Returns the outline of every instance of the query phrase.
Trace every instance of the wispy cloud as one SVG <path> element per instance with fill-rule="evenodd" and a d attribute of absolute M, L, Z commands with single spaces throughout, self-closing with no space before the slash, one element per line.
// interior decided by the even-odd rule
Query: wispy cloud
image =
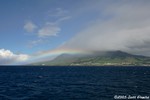
<path fill-rule="evenodd" d="M 20 63 L 27 60 L 29 57 L 29 55 L 23 54 L 15 54 L 9 50 L 1 49 L 0 50 L 0 65 L 3 65 L 8 64 L 6 65 L 16 63 Z"/>
<path fill-rule="evenodd" d="M 45 37 L 58 36 L 59 32 L 61 31 L 61 27 L 59 26 L 62 22 L 71 18 L 71 16 L 67 15 L 68 11 L 61 8 L 57 8 L 53 11 L 49 11 L 48 14 L 49 12 L 49 17 L 51 18 L 55 18 L 55 20 L 53 21 L 47 21 L 44 26 L 40 29 L 38 31 L 38 37 L 42 38 Z"/>
<path fill-rule="evenodd" d="M 66 16 L 59 18 L 56 20 L 52 22 L 53 21 L 48 21 L 45 23 L 51 25 L 55 26 L 59 26 L 62 22 L 70 19 L 72 17 L 70 16 Z"/>
<path fill-rule="evenodd" d="M 60 27 L 57 26 L 47 25 L 45 26 L 38 31 L 38 37 L 42 38 L 54 36 L 57 36 L 60 31 L 61 31 Z"/>
<path fill-rule="evenodd" d="M 24 26 L 24 29 L 28 32 L 34 32 L 34 30 L 38 27 L 31 21 L 27 21 Z"/>
<path fill-rule="evenodd" d="M 31 47 L 35 46 L 39 44 L 44 43 L 43 40 L 44 42 L 46 38 L 47 39 L 50 37 L 55 37 L 60 35 L 58 34 L 62 31 L 61 30 L 60 24 L 64 21 L 68 20 L 72 17 L 68 15 L 68 11 L 61 8 L 56 8 L 56 9 L 52 11 L 52 10 L 48 12 L 48 16 L 53 19 L 56 19 L 52 21 L 48 20 L 44 23 L 45 24 L 40 26 L 42 27 L 37 27 L 37 25 L 36 25 L 31 21 L 26 22 L 25 26 L 24 24 L 24 29 L 28 32 L 33 32 L 35 33 L 37 38 L 38 38 L 38 40 L 34 40 L 29 43 L 28 46 Z M 36 28 L 36 32 L 35 30 Z"/>
<path fill-rule="evenodd" d="M 40 44 L 42 44 L 46 42 L 46 40 L 40 39 L 36 40 L 29 41 L 28 47 L 30 47 L 31 48 Z"/>
<path fill-rule="evenodd" d="M 54 10 L 50 10 L 48 13 L 49 16 L 52 17 L 60 17 L 67 16 L 65 15 L 69 12 L 68 11 L 61 8 L 57 8 Z"/>

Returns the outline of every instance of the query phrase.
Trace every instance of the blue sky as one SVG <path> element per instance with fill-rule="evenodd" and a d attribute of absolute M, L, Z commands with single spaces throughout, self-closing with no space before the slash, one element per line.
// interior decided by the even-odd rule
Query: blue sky
<path fill-rule="evenodd" d="M 18 52 L 27 53 L 31 54 L 40 50 L 52 49 L 55 48 L 61 44 L 62 42 L 67 40 L 75 34 L 80 28 L 75 24 L 79 24 L 80 23 L 78 21 L 83 22 L 82 21 L 82 18 L 76 21 L 72 21 L 73 17 L 70 12 L 74 7 L 70 5 L 70 3 L 75 4 L 77 4 L 73 6 L 78 7 L 76 6 L 80 4 L 79 0 L 75 1 L 73 0 L 65 1 L 65 0 L 62 2 L 59 0 L 12 0 L 14 1 L 6 0 L 1 0 L 0 3 L 0 10 L 1 14 L 0 19 L 1 24 L 0 25 L 0 40 L 4 42 L 0 42 L 1 48 L 9 49 L 10 50 L 14 52 Z M 46 23 L 52 23 L 62 18 L 64 17 L 68 17 L 69 18 L 59 23 L 56 27 L 59 27 L 62 31 L 58 32 L 58 36 L 50 36 L 41 40 L 43 42 L 35 44 L 36 45 L 31 46 L 33 41 L 37 41 L 41 39 L 37 36 L 37 32 L 44 27 Z M 25 28 L 24 30 L 24 25 L 28 22 L 30 22 L 36 25 L 37 28 L 32 32 L 28 32 Z M 61 13 L 58 16 L 57 13 Z M 78 27 L 73 27 L 76 26 Z"/>
<path fill-rule="evenodd" d="M 70 39 L 75 34 L 90 20 L 96 16 L 89 16 L 88 18 L 88 13 L 86 19 L 83 14 L 78 15 L 74 14 L 77 13 L 76 8 L 86 1 L 84 0 L 83 1 L 77 0 L 76 1 L 72 0 L 64 0 L 63 2 L 59 0 L 12 0 L 14 1 L 6 0 L 1 0 L 0 3 L 0 10 L 1 14 L 0 19 L 1 24 L 0 25 L 0 39 L 4 42 L 0 42 L 1 48 L 9 49 L 10 50 L 14 52 L 20 52 L 30 54 L 42 50 L 46 50 L 53 49 L 60 45 L 64 42 Z M 57 36 L 51 36 L 40 38 L 37 36 L 39 30 L 45 27 L 46 27 L 46 23 L 54 23 L 62 18 L 66 18 L 65 17 L 67 18 L 57 23 L 58 24 L 53 26 L 56 27 L 60 28 L 60 30 L 57 34 Z M 36 27 L 33 32 L 28 32 L 27 29 L 24 29 L 25 24 L 27 24 L 29 22 L 35 25 Z M 37 43 L 34 42 L 36 41 Z"/>
<path fill-rule="evenodd" d="M 4 62 L 4 64 L 15 62 L 19 62 L 22 57 L 22 60 L 33 58 L 32 56 L 35 55 L 39 56 L 47 54 L 44 52 L 49 52 L 53 50 L 64 49 L 68 49 L 79 50 L 87 52 L 88 51 L 99 51 L 116 50 L 120 50 L 135 54 L 147 55 L 150 56 L 150 44 L 150 32 L 150 16 L 149 12 L 150 6 L 150 0 L 127 0 L 123 1 L 119 0 L 0 0 L 0 60 L 0 64 Z"/>

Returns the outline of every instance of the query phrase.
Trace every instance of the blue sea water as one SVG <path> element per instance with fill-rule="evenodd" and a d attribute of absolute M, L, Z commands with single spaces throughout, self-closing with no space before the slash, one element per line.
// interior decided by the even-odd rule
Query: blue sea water
<path fill-rule="evenodd" d="M 140 95 L 143 96 L 150 96 L 150 67 L 55 67 L 47 67 L 39 66 L 35 67 L 29 66 L 6 66 L 2 67 L 1 65 L 0 70 L 0 100 L 114 100 L 114 95 L 129 96 L 129 95 L 136 96 Z"/>

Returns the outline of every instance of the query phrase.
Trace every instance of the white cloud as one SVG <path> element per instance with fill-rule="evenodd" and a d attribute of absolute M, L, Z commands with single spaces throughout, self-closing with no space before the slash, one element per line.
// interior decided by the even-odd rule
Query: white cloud
<path fill-rule="evenodd" d="M 53 25 L 57 26 L 63 22 L 63 21 L 68 20 L 72 17 L 70 16 L 63 16 L 65 17 L 61 17 L 56 20 L 57 21 L 51 22 L 46 22 L 46 24 Z"/>
<path fill-rule="evenodd" d="M 24 24 L 24 29 L 28 32 L 32 32 L 34 33 L 34 37 L 35 35 L 37 39 L 38 38 L 37 40 L 30 41 L 27 46 L 30 47 L 31 47 L 41 44 L 46 42 L 44 41 L 48 41 L 45 39 L 48 39 L 50 37 L 54 37 L 58 36 L 61 30 L 60 24 L 63 24 L 61 23 L 71 18 L 72 17 L 68 15 L 68 11 L 61 8 L 56 8 L 56 9 L 52 11 L 52 10 L 48 12 L 48 17 L 49 17 L 46 22 L 42 22 L 45 24 L 41 25 L 41 27 L 38 27 L 31 21 L 26 22 L 25 26 Z M 52 19 L 54 20 L 51 20 Z"/>
<path fill-rule="evenodd" d="M 38 30 L 38 37 L 42 38 L 45 37 L 57 36 L 58 34 L 61 30 L 61 28 L 59 26 L 62 22 L 71 18 L 72 17 L 67 15 L 68 11 L 66 10 L 61 9 L 63 8 L 57 8 L 56 10 L 49 12 L 50 16 L 51 17 L 55 19 L 55 21 L 51 22 L 53 21 L 49 21 L 45 23 L 45 26 Z"/>
<path fill-rule="evenodd" d="M 46 24 L 44 25 L 40 28 L 37 29 L 37 33 L 36 31 L 38 37 L 41 38 L 49 37 L 53 36 L 57 36 L 58 34 L 61 30 L 61 28 L 59 26 L 61 23 L 62 22 L 71 18 L 72 17 L 67 15 L 68 11 L 61 8 L 57 8 L 53 11 L 50 11 L 48 12 L 50 17 L 56 20 L 52 21 L 48 21 L 44 23 Z M 25 23 L 24 28 L 27 32 L 34 32 L 37 27 L 32 21 L 29 21 Z M 38 40 L 37 41 L 33 41 L 32 45 L 33 44 L 37 44 L 41 42 Z"/>
<path fill-rule="evenodd" d="M 25 23 L 24 28 L 27 32 L 34 32 L 34 31 L 37 27 L 33 22 L 29 21 Z"/>
<path fill-rule="evenodd" d="M 56 19 L 52 22 L 53 21 L 47 21 L 45 24 L 45 26 L 38 30 L 38 37 L 42 38 L 45 37 L 57 36 L 58 34 L 61 30 L 61 28 L 59 26 L 62 22 L 71 18 L 72 17 L 67 15 L 68 11 L 61 8 L 58 8 L 53 11 L 50 11 L 49 14 L 50 17 Z"/>
<path fill-rule="evenodd" d="M 103 4 L 96 1 L 96 2 L 91 4 L 91 6 L 87 6 L 88 11 L 97 11 L 97 14 L 101 16 L 96 20 L 97 19 L 94 19 L 95 21 L 88 25 L 88 27 L 82 30 L 74 37 L 61 47 L 65 48 L 69 48 L 87 50 L 93 51 L 104 50 L 121 50 L 137 54 L 150 55 L 149 50 L 150 52 L 150 44 L 149 46 L 150 40 L 150 12 L 149 14 L 150 5 L 149 7 L 150 2 L 137 1 L 131 2 L 123 2 L 121 1 L 117 3 L 112 4 L 114 3 L 107 4 L 104 6 Z M 102 15 L 103 17 L 102 19 L 101 17 Z"/>
<path fill-rule="evenodd" d="M 57 35 L 61 30 L 58 26 L 50 25 L 49 24 L 39 30 L 38 32 L 38 36 L 41 38 L 43 38 L 53 36 L 57 36 Z"/>
<path fill-rule="evenodd" d="M 48 12 L 50 17 L 60 17 L 65 16 L 68 12 L 68 11 L 61 8 L 56 8 L 55 10 L 51 11 Z"/>
<path fill-rule="evenodd" d="M 40 44 L 42 44 L 48 42 L 48 40 L 43 39 L 39 38 L 41 39 L 30 41 L 29 42 L 28 47 L 33 48 L 31 47 L 38 46 Z"/>
<path fill-rule="evenodd" d="M 54 23 L 58 24 L 62 22 L 71 18 L 71 16 L 65 16 L 63 17 L 62 17 L 55 21 L 57 22 Z"/>
<path fill-rule="evenodd" d="M 7 65 L 15 63 L 20 63 L 27 60 L 29 57 L 28 55 L 24 54 L 15 54 L 9 50 L 1 49 L 0 50 L 0 65 Z"/>

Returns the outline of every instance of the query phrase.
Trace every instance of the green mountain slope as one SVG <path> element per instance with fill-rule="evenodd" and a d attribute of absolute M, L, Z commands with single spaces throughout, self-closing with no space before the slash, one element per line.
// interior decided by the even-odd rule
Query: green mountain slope
<path fill-rule="evenodd" d="M 37 65 L 41 65 L 41 64 L 53 66 L 67 66 L 65 65 L 70 66 L 107 66 L 111 65 L 116 66 L 123 66 L 132 65 L 130 66 L 142 65 L 149 66 L 150 64 L 150 57 L 149 57 L 134 55 L 120 51 L 110 51 L 108 52 L 97 52 L 92 54 L 86 55 L 80 55 L 76 54 L 76 55 L 67 54 L 63 54 L 55 58 L 54 60 L 40 63 L 35 64 Z"/>

